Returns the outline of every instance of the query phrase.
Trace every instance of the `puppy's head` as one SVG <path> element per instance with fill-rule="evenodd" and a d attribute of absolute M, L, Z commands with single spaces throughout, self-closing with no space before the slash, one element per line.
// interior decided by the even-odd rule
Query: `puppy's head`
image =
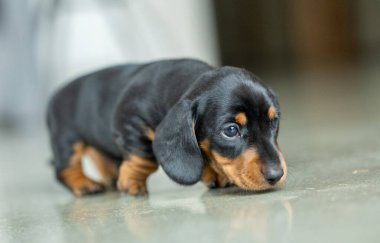
<path fill-rule="evenodd" d="M 200 91 L 192 101 L 183 99 L 173 107 L 157 128 L 153 148 L 159 162 L 170 177 L 181 184 L 193 184 L 200 180 L 204 163 L 210 163 L 212 168 L 240 187 L 246 189 L 259 191 L 282 185 L 286 177 L 286 166 L 285 161 L 277 143 L 277 137 L 279 129 L 280 109 L 274 93 L 257 80 L 255 76 L 241 69 L 228 67 L 224 67 L 213 71 L 202 77 L 199 81 L 197 87 Z"/>

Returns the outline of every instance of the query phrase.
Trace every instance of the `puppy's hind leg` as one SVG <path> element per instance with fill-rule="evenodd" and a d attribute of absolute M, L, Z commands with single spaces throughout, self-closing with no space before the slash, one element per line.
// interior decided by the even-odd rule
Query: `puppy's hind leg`
<path fill-rule="evenodd" d="M 78 197 L 88 194 L 92 194 L 104 191 L 104 186 L 88 178 L 84 173 L 82 165 L 82 157 L 86 149 L 86 145 L 82 142 L 76 142 L 71 145 L 60 146 L 53 142 L 53 149 L 55 153 L 56 165 L 56 173 L 58 180 L 71 190 L 74 195 Z"/>
<path fill-rule="evenodd" d="M 50 128 L 50 140 L 54 156 L 54 163 L 57 179 L 70 190 L 71 190 L 74 195 L 78 197 L 86 194 L 90 194 L 100 192 L 104 190 L 104 187 L 88 178 L 84 173 L 82 167 L 82 158 L 84 151 L 85 153 L 86 146 L 72 129 L 67 128 L 63 129 L 62 128 L 50 123 L 49 130 Z"/>
<path fill-rule="evenodd" d="M 86 146 L 79 132 L 77 132 L 77 126 L 75 122 L 78 120 L 79 113 L 78 108 L 78 99 L 81 86 L 81 82 L 72 82 L 53 96 L 48 106 L 47 115 L 47 121 L 50 137 L 51 146 L 53 150 L 56 175 L 59 181 L 63 183 L 67 187 L 77 196 L 81 196 L 87 194 L 95 193 L 103 191 L 104 187 L 100 184 L 93 181 L 84 174 L 82 167 L 82 157 L 85 150 Z"/>
<path fill-rule="evenodd" d="M 87 145 L 84 152 L 84 156 L 82 159 L 82 166 L 86 175 L 90 178 L 99 183 L 107 187 L 116 187 L 116 182 L 118 174 L 118 167 L 119 161 L 110 158 L 106 154 L 94 147 Z"/>

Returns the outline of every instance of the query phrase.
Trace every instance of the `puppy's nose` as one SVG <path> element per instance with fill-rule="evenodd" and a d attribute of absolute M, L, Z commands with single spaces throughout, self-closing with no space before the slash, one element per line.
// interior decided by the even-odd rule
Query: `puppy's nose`
<path fill-rule="evenodd" d="M 263 171 L 263 173 L 264 177 L 270 185 L 274 185 L 280 180 L 284 173 L 282 169 L 280 168 L 270 168 Z"/>

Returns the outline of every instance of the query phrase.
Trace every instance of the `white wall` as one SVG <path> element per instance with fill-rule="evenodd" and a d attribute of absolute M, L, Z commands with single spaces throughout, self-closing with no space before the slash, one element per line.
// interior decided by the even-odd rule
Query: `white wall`
<path fill-rule="evenodd" d="M 192 57 L 201 59 L 215 65 L 219 64 L 218 50 L 212 3 L 212 0 L 63 0 L 59 1 L 43 0 L 25 0 L 21 1 L 2 1 L 0 11 L 1 18 L 0 31 L 0 127 L 24 126 L 33 127 L 37 124 L 42 124 L 47 101 L 53 91 L 59 86 L 75 77 L 91 71 L 118 63 L 151 61 L 164 58 L 183 57 Z"/>
<path fill-rule="evenodd" d="M 137 0 L 121 1 L 112 5 L 101 5 L 102 1 L 84 0 L 67 0 L 67 4 L 59 14 L 54 25 L 53 35 L 49 65 L 49 69 L 53 70 L 49 79 L 59 83 L 89 71 L 118 63 L 131 62 L 141 62 L 165 58 L 182 57 L 193 57 L 201 59 L 215 65 L 219 63 L 217 42 L 212 5 L 210 0 Z M 42 47 L 39 53 L 45 52 Z"/>

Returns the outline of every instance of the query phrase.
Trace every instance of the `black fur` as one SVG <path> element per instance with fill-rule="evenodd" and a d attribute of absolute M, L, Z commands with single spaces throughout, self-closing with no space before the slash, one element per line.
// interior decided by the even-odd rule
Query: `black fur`
<path fill-rule="evenodd" d="M 230 158 L 238 156 L 244 149 L 255 143 L 263 162 L 270 164 L 279 164 L 279 158 L 275 148 L 278 131 L 278 119 L 269 122 L 266 114 L 269 107 L 274 106 L 278 112 L 279 107 L 274 93 L 260 82 L 257 77 L 243 69 L 228 67 L 215 68 L 203 62 L 189 59 L 156 61 L 146 64 L 121 65 L 101 70 L 79 78 L 70 83 L 53 96 L 49 105 L 47 118 L 56 165 L 57 173 L 66 167 L 72 151 L 72 144 L 79 140 L 98 148 L 119 163 L 132 153 L 153 161 L 157 161 L 171 178 L 180 184 L 193 184 L 200 180 L 204 160 L 197 142 L 205 138 L 209 140 L 212 148 L 221 154 Z M 234 114 L 243 110 L 247 115 L 249 123 L 241 128 L 241 139 L 234 141 L 226 140 L 221 134 L 221 130 L 226 123 L 234 122 Z M 153 144 L 146 136 L 147 127 L 157 130 Z M 195 126 L 195 135 L 192 126 L 193 122 Z"/>
<path fill-rule="evenodd" d="M 181 100 L 173 107 L 158 126 L 156 130 L 156 138 L 153 142 L 153 147 L 154 153 L 165 171 L 173 180 L 183 184 L 193 184 L 200 180 L 203 164 L 202 154 L 198 146 L 197 140 L 192 128 L 193 120 L 192 102 L 189 100 Z"/>

